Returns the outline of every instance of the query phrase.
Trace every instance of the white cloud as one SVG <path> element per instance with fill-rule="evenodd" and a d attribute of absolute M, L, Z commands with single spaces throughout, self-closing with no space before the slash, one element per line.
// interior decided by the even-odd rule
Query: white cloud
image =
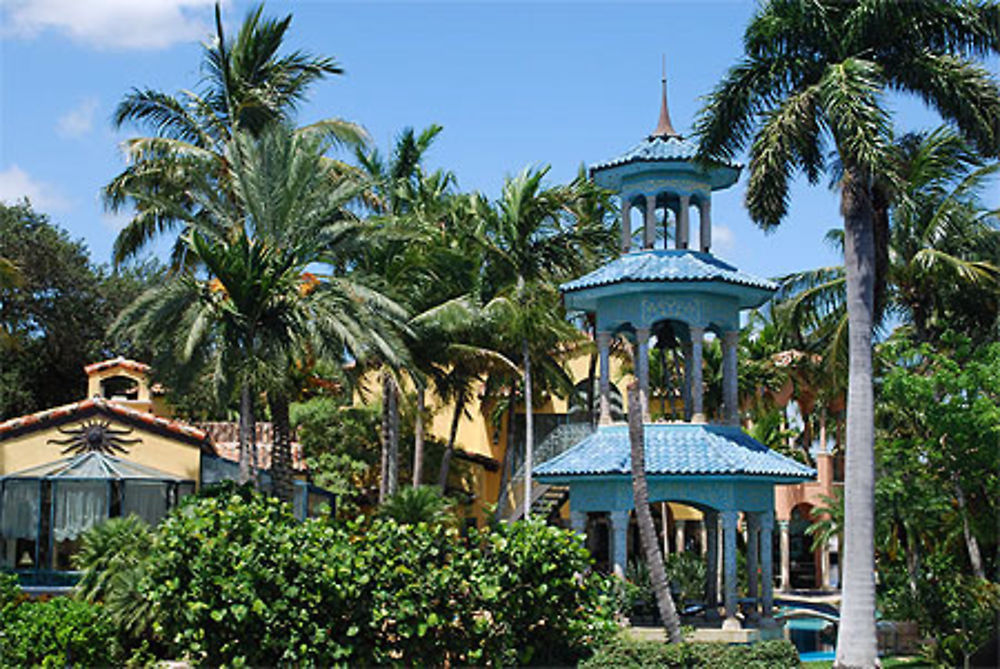
<path fill-rule="evenodd" d="M 727 255 L 732 253 L 735 249 L 735 236 L 731 228 L 723 225 L 713 224 L 712 229 L 712 250 L 719 255 Z"/>
<path fill-rule="evenodd" d="M 60 117 L 57 122 L 57 132 L 64 137 L 81 137 L 89 133 L 93 127 L 95 113 L 98 107 L 98 101 L 96 97 L 88 97 Z"/>
<path fill-rule="evenodd" d="M 161 49 L 178 42 L 204 39 L 210 32 L 210 10 L 215 0 L 4 0 L 2 13 L 3 33 L 29 38 L 49 29 L 69 35 L 73 39 L 101 49 Z"/>
<path fill-rule="evenodd" d="M 0 201 L 12 204 L 19 202 L 26 197 L 37 210 L 45 212 L 60 211 L 68 208 L 68 202 L 56 189 L 49 185 L 34 179 L 16 165 L 11 165 L 10 167 L 0 172 Z"/>

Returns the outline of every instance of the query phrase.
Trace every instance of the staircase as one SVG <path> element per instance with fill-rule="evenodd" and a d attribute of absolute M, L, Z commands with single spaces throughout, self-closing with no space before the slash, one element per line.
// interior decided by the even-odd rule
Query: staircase
<path fill-rule="evenodd" d="M 571 423 L 558 426 L 534 449 L 536 465 L 546 462 L 574 446 L 595 431 L 589 423 Z M 559 510 L 569 497 L 569 490 L 568 486 L 543 484 L 532 480 L 530 512 L 533 517 L 543 518 L 550 522 L 558 517 Z M 504 510 L 502 514 L 504 520 L 514 521 L 523 518 L 524 503 L 524 469 L 523 464 L 512 476 L 508 486 L 509 494 L 504 496 Z"/>

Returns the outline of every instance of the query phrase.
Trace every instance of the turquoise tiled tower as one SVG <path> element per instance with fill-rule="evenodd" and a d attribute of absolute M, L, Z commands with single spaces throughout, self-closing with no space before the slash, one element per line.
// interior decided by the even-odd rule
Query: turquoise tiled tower
<path fill-rule="evenodd" d="M 701 510 L 706 528 L 708 571 L 707 593 L 709 617 L 716 611 L 718 535 L 721 524 L 723 558 L 725 629 L 737 628 L 753 619 L 771 619 L 772 541 L 774 485 L 813 478 L 815 471 L 766 448 L 741 430 L 739 424 L 737 362 L 740 310 L 761 306 L 777 288 L 774 283 L 743 272 L 711 254 L 711 193 L 734 185 L 742 168 L 736 164 L 703 164 L 695 161 L 696 147 L 673 129 L 667 104 L 664 80 L 659 122 L 653 133 L 619 157 L 591 167 L 593 181 L 619 195 L 622 213 L 621 256 L 596 270 L 561 286 L 567 309 L 589 313 L 596 319 L 600 369 L 600 415 L 597 431 L 535 470 L 536 481 L 568 486 L 571 523 L 584 532 L 590 523 L 610 521 L 612 565 L 621 574 L 627 561 L 627 530 L 633 505 L 630 447 L 626 425 L 613 423 L 610 410 L 610 349 L 613 338 L 622 338 L 633 346 L 644 423 L 647 477 L 651 501 L 680 502 Z M 683 393 L 684 421 L 651 422 L 649 407 L 649 354 L 651 342 L 662 338 L 681 346 L 685 363 Z M 748 524 L 749 572 L 756 574 L 759 563 L 763 573 L 761 592 L 752 578 L 753 615 L 741 622 L 736 615 L 736 534 L 740 513 Z M 723 353 L 723 406 L 709 422 L 704 405 L 703 344 L 708 332 L 720 340 Z M 698 250 L 690 248 L 690 208 L 699 212 Z M 641 209 L 641 226 L 632 226 L 634 208 Z"/>

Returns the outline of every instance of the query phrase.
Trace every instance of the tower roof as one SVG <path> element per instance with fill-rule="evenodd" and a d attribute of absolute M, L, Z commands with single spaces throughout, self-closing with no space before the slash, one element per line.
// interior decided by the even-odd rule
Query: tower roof
<path fill-rule="evenodd" d="M 684 282 L 716 282 L 754 288 L 759 295 L 757 304 L 749 304 L 745 306 L 756 306 L 777 289 L 777 285 L 771 281 L 748 274 L 710 254 L 686 249 L 649 249 L 623 255 L 586 275 L 561 285 L 561 291 L 566 293 L 615 284 L 636 282 L 659 283 Z"/>
<path fill-rule="evenodd" d="M 685 476 L 705 475 L 714 476 L 750 476 L 768 479 L 799 480 L 814 478 L 815 470 L 771 450 L 736 427 L 708 424 L 653 423 L 644 425 L 644 439 L 646 470 L 648 475 Z M 534 472 L 538 480 L 545 482 L 580 476 L 611 475 L 631 476 L 631 450 L 627 425 L 603 426 L 568 450 L 537 467 Z"/>

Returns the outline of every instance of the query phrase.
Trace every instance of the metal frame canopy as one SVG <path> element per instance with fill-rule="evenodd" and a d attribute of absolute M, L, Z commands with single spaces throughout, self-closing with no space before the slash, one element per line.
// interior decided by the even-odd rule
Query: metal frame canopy
<path fill-rule="evenodd" d="M 54 560 L 56 542 L 75 540 L 83 531 L 107 518 L 133 514 L 154 525 L 184 496 L 195 491 L 195 481 L 98 451 L 90 451 L 11 473 L 0 478 L 0 536 L 6 541 L 26 540 L 35 543 L 31 572 L 47 573 Z"/>

